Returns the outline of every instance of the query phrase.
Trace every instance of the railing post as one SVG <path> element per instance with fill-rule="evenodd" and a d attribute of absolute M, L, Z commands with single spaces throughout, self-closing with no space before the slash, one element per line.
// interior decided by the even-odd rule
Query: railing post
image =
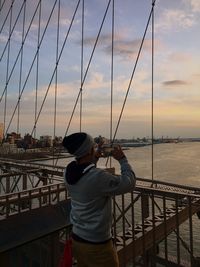
<path fill-rule="evenodd" d="M 6 177 L 6 193 L 10 193 L 10 176 L 8 177 Z"/>
<path fill-rule="evenodd" d="M 22 181 L 23 180 L 22 184 L 22 188 L 23 190 L 27 190 L 27 175 L 25 172 L 23 175 Z"/>
<path fill-rule="evenodd" d="M 52 266 L 57 266 L 58 264 L 58 262 L 60 257 L 59 246 L 60 248 L 59 232 L 56 232 L 52 234 L 51 237 L 51 260 Z"/>
<path fill-rule="evenodd" d="M 142 211 L 141 209 L 142 221 L 142 226 L 143 242 L 143 260 L 144 266 L 148 266 L 149 264 L 149 254 L 145 247 L 146 247 L 145 242 L 146 244 L 145 237 L 145 227 L 144 223 L 145 219 L 149 217 L 149 196 L 143 191 L 142 190 L 141 199 L 141 207 Z"/>
<path fill-rule="evenodd" d="M 144 219 L 148 218 L 149 216 L 149 196 L 146 194 L 142 194 L 141 198 L 142 204 L 142 212 Z"/>

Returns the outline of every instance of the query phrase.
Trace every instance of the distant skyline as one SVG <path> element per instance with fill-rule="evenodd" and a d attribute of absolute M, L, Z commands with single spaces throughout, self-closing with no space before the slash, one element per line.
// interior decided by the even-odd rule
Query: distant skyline
<path fill-rule="evenodd" d="M 200 24 L 200 0 L 156 0 L 154 12 L 154 69 L 153 128 L 155 137 L 200 137 L 200 54 L 199 50 L 200 44 L 199 28 Z M 114 37 L 113 99 L 112 120 L 113 124 L 112 128 L 114 133 L 129 83 L 153 1 L 149 0 L 124 1 L 114 0 L 114 11 L 115 26 Z M 81 49 L 82 1 L 80 1 L 76 16 L 58 65 L 57 80 L 57 104 L 56 128 L 54 128 L 55 84 L 55 76 L 54 76 L 37 123 L 37 135 L 53 135 L 54 130 L 57 136 L 64 136 L 81 84 Z M 110 136 L 111 90 L 112 16 L 112 0 L 105 20 L 83 87 L 82 118 L 82 130 L 90 133 L 94 136 Z M 152 101 L 151 38 L 151 23 L 150 23 L 145 40 L 135 72 L 117 134 L 115 138 L 127 138 L 151 136 L 152 130 Z M 34 126 L 35 115 L 39 112 L 55 68 L 57 46 L 58 0 L 47 29 L 37 57 L 25 86 L 20 102 L 19 133 L 30 133 Z M 4 111 L 5 105 L 5 93 L 0 105 L 0 123 L 6 121 L 6 128 L 9 123 L 17 102 L 19 94 L 23 87 L 36 52 L 38 43 L 38 37 L 41 38 L 46 26 L 47 21 L 55 0 L 43 0 L 41 6 L 41 19 L 39 28 L 39 8 L 24 44 L 23 51 L 20 55 L 8 84 L 7 90 L 6 115 Z M 2 94 L 20 48 L 22 41 L 22 32 L 26 33 L 38 2 L 28 0 L 26 6 L 26 14 L 24 18 L 23 8 L 11 37 L 10 46 L 8 45 L 0 63 L 0 94 Z M 84 19 L 83 78 L 87 67 L 108 1 L 104 0 L 85 1 Z M 61 0 L 58 55 L 61 51 L 62 45 L 70 25 L 71 19 L 78 1 L 70 0 Z M 7 0 L 0 14 L 0 57 L 7 42 L 10 29 L 10 15 L 4 24 L 11 1 Z M 69 129 L 69 133 L 80 130 L 80 104 L 79 101 Z M 12 26 L 13 26 L 24 0 L 19 0 L 14 2 L 12 13 Z M 17 130 L 17 108 L 8 132 Z M 39 64 L 37 81 L 37 63 Z M 20 72 L 20 63 L 22 58 L 22 63 Z M 36 83 L 38 87 L 36 93 Z M 23 18 L 25 23 L 23 27 Z"/>

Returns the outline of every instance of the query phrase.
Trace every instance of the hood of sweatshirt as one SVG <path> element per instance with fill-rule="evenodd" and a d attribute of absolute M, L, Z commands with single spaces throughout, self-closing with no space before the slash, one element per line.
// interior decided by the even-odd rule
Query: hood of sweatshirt
<path fill-rule="evenodd" d="M 81 178 L 84 175 L 92 168 L 95 167 L 95 164 L 91 163 L 78 164 L 77 161 L 72 161 L 71 164 L 70 162 L 66 168 L 65 175 L 66 182 L 71 185 L 73 185 L 77 183 Z"/>

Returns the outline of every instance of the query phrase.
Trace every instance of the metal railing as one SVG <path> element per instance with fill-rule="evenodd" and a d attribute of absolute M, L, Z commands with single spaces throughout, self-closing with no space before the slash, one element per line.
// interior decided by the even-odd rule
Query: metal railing
<path fill-rule="evenodd" d="M 117 247 L 121 266 L 156 266 L 157 262 L 165 266 L 197 266 L 194 264 L 199 264 L 198 257 L 200 254 L 199 221 L 198 217 L 200 214 L 200 195 L 196 193 L 190 193 L 197 190 L 194 188 L 188 188 L 189 193 L 178 192 L 169 191 L 161 189 L 143 186 L 137 186 L 135 191 L 119 197 L 115 197 L 113 203 L 114 216 L 113 233 Z M 174 186 L 178 189 L 178 184 Z"/>
<path fill-rule="evenodd" d="M 200 225 L 198 217 L 200 214 L 200 189 L 196 188 L 158 181 L 153 181 L 146 179 L 138 178 L 135 190 L 124 195 L 113 197 L 113 236 L 117 249 L 120 261 L 120 266 L 155 266 L 159 263 L 162 266 L 199 266 L 198 258 L 200 254 L 200 240 L 199 235 Z M 47 179 L 47 184 L 41 186 L 41 183 L 34 184 L 34 187 L 26 190 L 4 194 L 0 196 L 0 206 L 1 214 L 0 218 L 5 220 L 11 216 L 36 209 L 41 209 L 58 203 L 69 198 L 64 183 L 58 178 L 61 173 L 58 170 L 55 181 L 52 177 Z M 62 243 L 61 252 L 63 245 L 63 240 L 57 239 L 58 244 Z M 41 258 L 41 266 L 47 266 Z M 51 246 L 55 247 L 55 243 L 51 241 Z M 46 171 L 52 174 L 53 170 Z M 13 251 L 19 249 L 13 247 Z M 48 233 L 54 236 L 55 233 Z"/>

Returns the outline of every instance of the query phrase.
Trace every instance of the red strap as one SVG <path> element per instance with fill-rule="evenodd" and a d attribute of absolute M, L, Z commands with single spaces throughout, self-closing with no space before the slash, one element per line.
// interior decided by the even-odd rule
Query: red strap
<path fill-rule="evenodd" d="M 71 240 L 67 240 L 65 244 L 64 251 L 63 255 L 59 263 L 58 267 L 72 267 L 72 242 Z"/>

